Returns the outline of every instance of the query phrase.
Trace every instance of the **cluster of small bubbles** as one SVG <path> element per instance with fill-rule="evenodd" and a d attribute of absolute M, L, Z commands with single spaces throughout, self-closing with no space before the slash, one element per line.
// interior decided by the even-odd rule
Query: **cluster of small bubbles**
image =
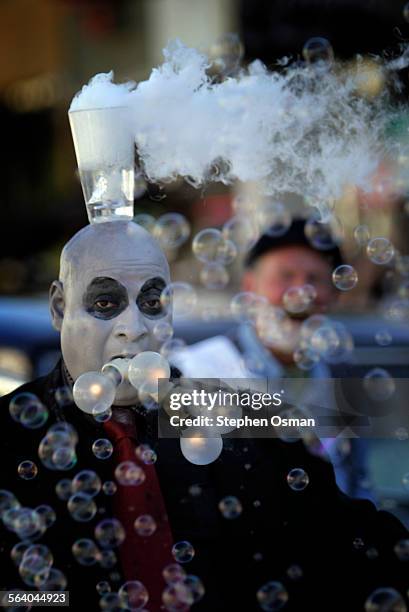
<path fill-rule="evenodd" d="M 78 377 L 74 384 L 73 390 L 73 394 L 76 405 L 83 411 L 88 414 L 95 415 L 105 412 L 112 404 L 114 400 L 116 392 L 116 388 L 112 380 L 100 372 L 87 372 Z"/>
<path fill-rule="evenodd" d="M 364 607 L 365 612 L 407 612 L 407 608 L 403 598 L 399 592 L 392 588 L 381 587 L 372 592 L 365 602 Z"/>
<path fill-rule="evenodd" d="M 134 462 L 129 460 L 127 460 L 122 462 L 116 467 L 115 472 L 115 477 L 119 484 L 123 486 L 139 486 L 144 482 L 146 477 L 143 469 Z"/>
<path fill-rule="evenodd" d="M 102 486 L 102 490 L 104 494 L 110 496 L 114 495 L 117 490 L 117 486 L 114 481 L 105 481 Z"/>
<path fill-rule="evenodd" d="M 92 496 L 80 492 L 78 493 L 74 493 L 69 499 L 67 503 L 67 507 L 70 514 L 73 519 L 79 522 L 87 522 L 91 520 L 95 517 L 97 511 L 97 507 Z"/>
<path fill-rule="evenodd" d="M 25 480 L 31 480 L 37 476 L 38 472 L 38 467 L 33 461 L 29 460 L 24 460 L 18 465 L 17 472 L 20 477 Z"/>
<path fill-rule="evenodd" d="M 140 213 L 136 215 L 135 214 L 133 221 L 142 227 L 149 232 L 152 233 L 154 229 L 156 221 L 154 217 L 152 215 L 145 213 Z"/>
<path fill-rule="evenodd" d="M 233 242 L 236 248 L 238 253 L 245 253 L 253 247 L 258 238 L 258 229 L 257 227 L 248 216 L 236 215 L 227 221 L 223 226 L 222 231 L 222 235 L 225 239 L 225 240 Z"/>
<path fill-rule="evenodd" d="M 96 544 L 93 540 L 86 538 L 82 538 L 75 541 L 72 546 L 72 553 L 74 557 L 79 564 L 84 566 L 88 566 L 95 565 L 99 558 L 99 550 Z"/>
<path fill-rule="evenodd" d="M 375 336 L 375 340 L 378 345 L 383 346 L 387 346 L 391 344 L 392 342 L 392 337 L 390 333 L 387 329 L 381 329 L 376 332 Z"/>
<path fill-rule="evenodd" d="M 58 498 L 64 501 L 67 501 L 71 495 L 72 494 L 71 481 L 70 479 L 60 479 L 56 485 L 55 490 Z"/>
<path fill-rule="evenodd" d="M 212 264 L 208 264 L 203 267 L 200 272 L 200 281 L 207 289 L 212 290 L 222 289 L 228 285 L 230 279 L 229 274 L 223 265 L 216 263 Z"/>
<path fill-rule="evenodd" d="M 287 482 L 291 489 L 295 491 L 302 491 L 308 486 L 309 482 L 309 477 L 305 470 L 301 468 L 294 468 L 290 470 L 287 476 Z"/>
<path fill-rule="evenodd" d="M 277 237 L 281 236 L 287 232 L 291 224 L 292 220 L 291 214 L 286 206 L 282 202 L 269 201 L 262 203 L 261 208 L 256 213 L 257 222 L 261 233 L 266 234 L 273 237 Z"/>
<path fill-rule="evenodd" d="M 143 385 L 145 393 L 158 394 L 158 379 L 168 379 L 170 376 L 170 367 L 168 361 L 161 354 L 151 351 L 148 351 L 137 354 L 129 363 L 128 378 L 131 384 L 138 390 Z"/>
<path fill-rule="evenodd" d="M 6 527 L 7 528 L 15 532 L 21 540 L 28 539 L 34 539 L 42 535 L 46 529 L 40 516 L 36 511 L 30 508 L 21 508 L 7 511 L 3 516 L 3 521 Z"/>
<path fill-rule="evenodd" d="M 177 563 L 173 563 L 168 565 L 163 569 L 162 574 L 164 579 L 167 584 L 171 584 L 175 582 L 183 581 L 186 576 L 185 570 Z"/>
<path fill-rule="evenodd" d="M 365 247 L 368 243 L 370 239 L 370 231 L 367 225 L 363 224 L 362 224 L 355 226 L 353 233 L 354 238 L 357 244 L 361 247 Z"/>
<path fill-rule="evenodd" d="M 164 342 L 160 350 L 160 354 L 169 361 L 172 361 L 172 356 L 176 355 L 180 351 L 184 350 L 186 347 L 186 342 L 181 338 L 172 338 Z"/>
<path fill-rule="evenodd" d="M 283 305 L 286 311 L 292 314 L 304 312 L 310 308 L 316 296 L 316 290 L 310 285 L 306 285 L 300 287 L 296 286 L 288 288 L 283 295 L 282 300 Z"/>
<path fill-rule="evenodd" d="M 145 606 L 148 601 L 149 597 L 148 591 L 140 581 L 133 580 L 125 582 L 119 589 L 118 593 L 121 603 L 121 607 L 132 612 L 134 611 L 141 610 Z"/>
<path fill-rule="evenodd" d="M 218 507 L 223 517 L 227 519 L 234 519 L 239 517 L 242 513 L 243 508 L 241 502 L 237 497 L 233 496 L 227 496 L 222 498 L 218 505 Z"/>
<path fill-rule="evenodd" d="M 157 526 L 154 518 L 150 515 L 141 515 L 136 518 L 134 524 L 134 528 L 137 534 L 144 537 L 152 535 L 156 530 Z"/>
<path fill-rule="evenodd" d="M 108 581 L 101 581 L 96 584 L 96 588 L 97 592 L 99 595 L 103 595 L 111 592 L 111 587 Z"/>
<path fill-rule="evenodd" d="M 268 300 L 264 297 L 251 292 L 241 292 L 233 296 L 230 305 L 231 312 L 234 318 L 238 321 L 248 320 L 253 321 L 268 308 Z"/>
<path fill-rule="evenodd" d="M 107 459 L 112 456 L 113 450 L 113 446 L 110 440 L 103 438 L 99 438 L 93 442 L 92 447 L 92 451 L 95 456 L 99 459 L 103 460 Z"/>
<path fill-rule="evenodd" d="M 259 606 L 264 611 L 271 611 L 280 610 L 287 602 L 289 598 L 288 593 L 282 583 L 277 581 L 270 581 L 265 584 L 258 590 L 256 595 Z"/>
<path fill-rule="evenodd" d="M 158 341 L 162 343 L 172 338 L 174 331 L 172 326 L 169 322 L 165 321 L 160 321 L 155 324 L 153 329 L 153 333 L 155 337 Z"/>
<path fill-rule="evenodd" d="M 357 285 L 358 279 L 358 275 L 356 271 L 352 266 L 344 264 L 339 266 L 335 268 L 332 274 L 332 279 L 334 286 L 338 289 L 342 291 L 348 291 L 352 289 Z"/>
<path fill-rule="evenodd" d="M 314 65 L 331 64 L 334 59 L 334 53 L 330 43 L 325 37 L 312 37 L 305 42 L 302 51 L 303 58 L 308 65 Z"/>
<path fill-rule="evenodd" d="M 48 410 L 36 395 L 26 392 L 25 392 L 14 395 L 9 404 L 9 412 L 14 421 L 15 421 L 30 429 L 38 429 L 44 425 L 48 418 Z"/>
<path fill-rule="evenodd" d="M 58 388 L 57 388 L 54 394 L 55 399 L 57 403 L 60 407 L 65 407 L 73 403 L 73 397 L 71 388 L 67 386 L 63 386 Z"/>
<path fill-rule="evenodd" d="M 95 471 L 91 470 L 83 470 L 78 472 L 72 480 L 71 487 L 73 493 L 83 493 L 91 497 L 95 497 L 99 493 L 101 489 L 101 481 L 99 477 Z"/>
<path fill-rule="evenodd" d="M 114 518 L 105 519 L 98 524 L 95 529 L 95 537 L 100 547 L 106 549 L 115 548 L 121 545 L 126 536 L 124 528 L 120 522 Z"/>
<path fill-rule="evenodd" d="M 334 215 L 329 223 L 322 222 L 314 216 L 307 220 L 304 227 L 304 232 L 307 239 L 314 248 L 325 251 L 333 249 L 341 243 L 343 238 L 343 230 L 341 222 Z"/>
<path fill-rule="evenodd" d="M 308 347 L 304 347 L 300 346 L 295 350 L 293 354 L 293 358 L 294 362 L 299 369 L 306 371 L 311 370 L 319 362 L 320 358 L 318 353 Z"/>
<path fill-rule="evenodd" d="M 378 265 L 385 265 L 391 262 L 395 254 L 395 250 L 390 240 L 384 237 L 375 237 L 368 242 L 366 249 L 367 255 L 370 260 L 374 263 Z"/>
<path fill-rule="evenodd" d="M 292 564 L 287 570 L 287 576 L 292 580 L 298 580 L 303 577 L 303 573 L 302 569 L 299 565 L 295 564 Z"/>
<path fill-rule="evenodd" d="M 220 230 L 211 228 L 207 228 L 200 231 L 194 238 L 192 242 L 192 252 L 197 259 L 203 263 L 208 264 L 217 263 L 221 265 L 228 265 L 234 260 L 237 255 L 237 249 L 234 243 L 230 240 L 225 238 Z"/>
<path fill-rule="evenodd" d="M 182 564 L 190 562 L 193 558 L 195 554 L 194 548 L 190 542 L 186 541 L 179 541 L 173 545 L 172 550 L 172 555 L 177 563 L 181 563 Z"/>
<path fill-rule="evenodd" d="M 160 299 L 163 309 L 167 312 L 172 310 L 174 318 L 180 318 L 188 316 L 194 312 L 197 302 L 197 294 L 191 284 L 183 282 L 174 282 L 167 285 L 161 293 Z"/>
<path fill-rule="evenodd" d="M 200 430 L 193 432 L 186 430 L 183 433 L 183 437 L 180 438 L 180 446 L 183 456 L 191 463 L 197 465 L 206 465 L 215 461 L 220 455 L 223 449 L 223 441 L 221 436 L 215 437 L 206 437 Z M 194 435 L 187 435 L 191 433 Z M 186 436 L 184 435 L 186 431 Z"/>
<path fill-rule="evenodd" d="M 166 213 L 158 218 L 153 229 L 153 234 L 158 241 L 161 247 L 165 250 L 178 248 L 186 242 L 190 235 L 190 224 L 184 216 L 178 213 Z"/>
<path fill-rule="evenodd" d="M 37 514 L 39 515 L 42 522 L 46 529 L 50 527 L 55 523 L 56 519 L 56 514 L 54 510 L 51 506 L 45 504 L 41 504 L 34 509 Z"/>
<path fill-rule="evenodd" d="M 398 541 L 396 545 L 394 547 L 394 551 L 399 560 L 404 561 L 409 561 L 409 539 L 403 539 Z"/>
<path fill-rule="evenodd" d="M 370 399 L 374 401 L 386 401 L 394 394 L 395 388 L 395 382 L 389 372 L 382 368 L 374 368 L 365 374 L 363 384 L 365 391 Z"/>

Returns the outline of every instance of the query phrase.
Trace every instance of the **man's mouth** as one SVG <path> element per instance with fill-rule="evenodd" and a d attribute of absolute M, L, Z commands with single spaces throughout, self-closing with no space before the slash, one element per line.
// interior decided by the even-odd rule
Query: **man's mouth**
<path fill-rule="evenodd" d="M 109 361 L 113 361 L 115 359 L 131 359 L 137 354 L 135 353 L 120 353 L 122 354 L 117 354 L 111 357 Z"/>

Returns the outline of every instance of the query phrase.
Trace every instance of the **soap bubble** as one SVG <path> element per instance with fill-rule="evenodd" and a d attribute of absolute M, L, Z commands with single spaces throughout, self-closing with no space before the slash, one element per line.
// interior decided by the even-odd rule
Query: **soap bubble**
<path fill-rule="evenodd" d="M 286 206 L 280 202 L 268 201 L 261 205 L 261 209 L 257 211 L 256 216 L 259 227 L 262 234 L 266 234 L 273 237 L 278 237 L 284 235 L 291 226 L 292 220 L 291 214 Z"/>
<path fill-rule="evenodd" d="M 172 338 L 174 331 L 172 326 L 169 322 L 165 321 L 160 321 L 155 324 L 153 329 L 153 333 L 156 339 L 161 343 L 166 341 Z"/>
<path fill-rule="evenodd" d="M 319 250 L 330 250 L 336 247 L 342 242 L 343 234 L 343 229 L 340 221 L 335 217 L 332 218 L 330 222 L 320 222 L 317 217 L 314 216 L 307 220 L 304 229 L 305 235 L 311 246 Z"/>
<path fill-rule="evenodd" d="M 41 591 L 58 591 L 60 592 L 66 590 L 68 582 L 66 577 L 62 571 L 56 568 L 51 568 L 48 577 L 46 581 L 39 585 L 35 578 L 35 586 Z"/>
<path fill-rule="evenodd" d="M 127 610 L 132 611 L 140 610 L 145 606 L 148 601 L 149 597 L 148 593 L 144 585 L 139 581 L 134 580 L 125 582 L 120 588 L 118 592 L 121 602 L 121 606 Z"/>
<path fill-rule="evenodd" d="M 38 473 L 38 467 L 34 462 L 29 460 L 25 460 L 18 465 L 17 472 L 20 477 L 25 480 L 30 480 L 36 477 Z"/>
<path fill-rule="evenodd" d="M 9 404 L 9 412 L 13 420 L 19 423 L 21 422 L 21 417 L 23 413 L 30 413 L 34 410 L 35 412 L 42 404 L 38 397 L 32 393 L 24 392 L 16 395 L 12 398 Z"/>
<path fill-rule="evenodd" d="M 153 449 L 149 448 L 144 450 L 141 454 L 141 458 L 142 462 L 146 465 L 151 465 L 157 462 L 157 454 Z"/>
<path fill-rule="evenodd" d="M 177 355 L 178 352 L 186 348 L 186 343 L 184 339 L 178 338 L 171 338 L 165 342 L 162 346 L 160 350 L 160 354 L 166 359 L 171 362 L 173 355 Z"/>
<path fill-rule="evenodd" d="M 306 371 L 310 370 L 317 364 L 319 360 L 319 356 L 316 352 L 311 349 L 307 347 L 298 347 L 293 354 L 293 358 L 294 362 L 299 369 Z"/>
<path fill-rule="evenodd" d="M 358 281 L 358 275 L 356 271 L 352 266 L 348 265 L 341 265 L 335 268 L 332 274 L 332 281 L 336 288 L 342 291 L 347 291 L 353 289 L 356 285 Z"/>
<path fill-rule="evenodd" d="M 195 257 L 201 262 L 206 264 L 217 263 L 221 265 L 227 265 L 233 261 L 237 255 L 237 249 L 234 243 L 230 240 L 226 240 L 222 233 L 219 230 L 211 228 L 207 228 L 200 231 L 194 238 L 192 244 L 192 250 Z"/>
<path fill-rule="evenodd" d="M 363 247 L 367 245 L 370 239 L 370 231 L 367 225 L 363 224 L 359 224 L 361 225 L 357 225 L 354 229 L 353 235 L 356 242 L 359 246 Z"/>
<path fill-rule="evenodd" d="M 305 470 L 301 468 L 294 468 L 287 474 L 287 482 L 291 489 L 295 491 L 301 491 L 305 489 L 309 483 L 309 477 Z"/>
<path fill-rule="evenodd" d="M 244 53 L 244 47 L 238 35 L 234 33 L 226 33 L 217 39 L 208 49 L 207 55 L 212 62 L 217 71 L 221 73 L 224 76 L 228 76 L 234 74 L 237 70 Z"/>
<path fill-rule="evenodd" d="M 291 287 L 286 290 L 282 298 L 283 305 L 286 311 L 293 314 L 301 313 L 310 308 L 316 295 L 315 291 L 311 291 L 310 286 L 302 286 L 300 287 Z"/>
<path fill-rule="evenodd" d="M 263 297 L 251 292 L 241 292 L 233 296 L 230 305 L 231 312 L 234 318 L 238 321 L 248 320 L 255 321 L 257 317 L 267 309 L 269 305 L 267 298 Z"/>
<path fill-rule="evenodd" d="M 56 514 L 54 510 L 51 506 L 45 504 L 41 504 L 35 508 L 35 512 L 39 515 L 46 529 L 50 527 L 55 523 L 56 519 Z"/>
<path fill-rule="evenodd" d="M 287 592 L 281 582 L 275 581 L 270 581 L 261 587 L 257 592 L 257 600 L 261 609 L 265 611 L 273 611 L 281 609 L 287 602 L 289 597 Z"/>
<path fill-rule="evenodd" d="M 369 398 L 375 401 L 386 401 L 394 394 L 395 388 L 395 383 L 389 372 L 382 368 L 373 368 L 364 375 L 363 386 Z"/>
<path fill-rule="evenodd" d="M 101 481 L 99 477 L 94 470 L 82 470 L 76 474 L 72 480 L 71 486 L 73 493 L 83 493 L 90 497 L 94 497 L 100 492 L 101 488 Z"/>
<path fill-rule="evenodd" d="M 63 386 L 56 389 L 54 396 L 57 403 L 60 407 L 64 407 L 68 406 L 74 402 L 71 388 L 67 386 Z"/>
<path fill-rule="evenodd" d="M 303 57 L 307 64 L 311 65 L 318 64 L 331 64 L 334 59 L 334 55 L 332 47 L 330 43 L 326 38 L 320 37 L 312 37 L 306 41 L 303 47 L 302 52 Z"/>
<path fill-rule="evenodd" d="M 62 500 L 67 501 L 72 494 L 71 481 L 70 479 L 61 479 L 56 485 L 55 490 L 58 498 Z"/>
<path fill-rule="evenodd" d="M 399 560 L 404 561 L 409 561 L 409 539 L 403 539 L 398 541 L 396 545 L 394 547 L 394 551 Z"/>
<path fill-rule="evenodd" d="M 72 495 L 69 499 L 67 505 L 68 510 L 73 519 L 79 522 L 87 522 L 93 519 L 97 511 L 97 507 L 94 501 L 92 496 L 80 492 Z"/>
<path fill-rule="evenodd" d="M 113 450 L 113 446 L 109 439 L 100 438 L 100 439 L 95 440 L 92 446 L 92 451 L 95 456 L 99 459 L 103 460 L 107 459 L 112 456 Z"/>
<path fill-rule="evenodd" d="M 106 569 L 110 569 L 114 567 L 118 562 L 118 560 L 117 556 L 113 550 L 102 550 L 99 557 L 98 562 L 101 567 Z"/>
<path fill-rule="evenodd" d="M 184 580 L 183 583 L 189 590 L 193 596 L 193 603 L 196 603 L 202 599 L 205 593 L 205 589 L 203 584 L 199 577 L 194 575 L 187 575 Z"/>
<path fill-rule="evenodd" d="M 99 601 L 99 608 L 103 611 L 109 612 L 113 612 L 126 609 L 122 605 L 121 598 L 117 592 L 111 592 L 103 594 Z"/>
<path fill-rule="evenodd" d="M 135 214 L 133 221 L 144 228 L 146 230 L 151 233 L 153 233 L 156 221 L 154 217 L 152 215 L 144 213 L 140 213 L 136 215 Z"/>
<path fill-rule="evenodd" d="M 392 337 L 389 331 L 385 329 L 381 329 L 376 332 L 375 337 L 376 343 L 381 346 L 386 346 L 390 345 L 392 341 Z"/>
<path fill-rule="evenodd" d="M 182 582 L 176 582 L 167 586 L 162 593 L 162 600 L 164 608 L 170 612 L 187 612 L 189 611 L 194 600 L 193 595 L 189 588 Z"/>
<path fill-rule="evenodd" d="M 301 567 L 298 565 L 294 564 L 289 567 L 286 572 L 288 577 L 292 580 L 298 580 L 303 576 L 303 572 Z"/>
<path fill-rule="evenodd" d="M 190 462 L 196 465 L 206 465 L 215 461 L 221 454 L 223 447 L 223 441 L 221 436 L 215 437 L 206 437 L 198 430 L 194 437 L 185 437 L 185 431 L 183 432 L 183 436 L 180 440 L 181 451 L 184 457 Z"/>
<path fill-rule="evenodd" d="M 330 363 L 338 363 L 347 360 L 353 351 L 354 344 L 352 336 L 345 326 L 339 322 L 329 321 L 315 330 L 312 334 L 309 341 L 311 349 L 318 353 L 322 359 Z"/>
<path fill-rule="evenodd" d="M 402 323 L 407 323 L 409 320 L 409 299 L 405 299 L 401 300 L 394 300 L 386 307 L 385 312 L 385 317 L 390 320 Z"/>
<path fill-rule="evenodd" d="M 407 608 L 403 598 L 397 590 L 390 588 L 381 587 L 372 592 L 365 602 L 364 607 L 365 612 L 407 612 Z"/>
<path fill-rule="evenodd" d="M 173 563 L 168 565 L 163 569 L 162 574 L 164 579 L 167 584 L 171 584 L 175 582 L 179 582 L 184 580 L 186 573 L 184 569 L 177 563 Z"/>
<path fill-rule="evenodd" d="M 74 439 L 68 430 L 54 430 L 50 429 L 40 442 L 38 452 L 39 457 L 45 467 L 54 470 L 67 470 L 72 468 L 75 464 L 77 459 L 75 454 Z"/>
<path fill-rule="evenodd" d="M 166 213 L 159 217 L 156 222 L 153 230 L 153 234 L 158 241 L 163 250 L 174 249 L 179 247 L 186 242 L 190 234 L 190 227 L 189 223 L 185 217 L 178 213 Z"/>
<path fill-rule="evenodd" d="M 137 517 L 134 523 L 134 528 L 137 534 L 141 536 L 146 537 L 151 535 L 155 532 L 157 527 L 156 523 L 154 519 L 151 515 L 141 515 Z"/>
<path fill-rule="evenodd" d="M 42 427 L 46 422 L 48 418 L 49 414 L 47 408 L 41 401 L 37 399 L 36 401 L 26 402 L 24 404 L 19 415 L 20 424 L 29 429 L 38 429 Z"/>
<path fill-rule="evenodd" d="M 174 282 L 166 286 L 162 292 L 160 298 L 162 306 L 166 312 L 172 311 L 175 318 L 180 318 L 188 316 L 194 311 L 197 301 L 197 296 L 195 290 L 189 283 L 181 282 Z"/>
<path fill-rule="evenodd" d="M 247 215 L 245 218 L 244 216 L 236 215 L 230 219 L 223 225 L 222 236 L 227 240 L 233 242 L 236 248 L 238 253 L 244 253 L 251 249 L 258 239 L 258 228 Z"/>
<path fill-rule="evenodd" d="M 6 526 L 9 528 L 8 518 L 12 519 L 12 529 L 22 541 L 29 538 L 34 539 L 42 535 L 46 529 L 39 514 L 30 508 L 19 508 L 14 511 L 10 510 L 3 516 L 3 520 Z M 9 512 L 12 516 L 6 516 Z"/>
<path fill-rule="evenodd" d="M 128 378 L 130 383 L 137 389 L 143 385 L 145 393 L 158 394 L 158 379 L 169 379 L 170 375 L 170 367 L 168 362 L 161 354 L 151 351 L 147 351 L 137 354 L 130 362 L 128 372 Z"/>
<path fill-rule="evenodd" d="M 93 540 L 86 538 L 82 538 L 77 540 L 76 540 L 72 546 L 72 552 L 74 557 L 79 564 L 85 566 L 89 566 L 94 565 L 97 563 L 99 556 L 99 550 L 96 544 Z"/>
<path fill-rule="evenodd" d="M 368 242 L 366 250 L 368 256 L 370 260 L 374 263 L 378 265 L 385 265 L 389 263 L 393 258 L 395 254 L 395 250 L 392 244 L 387 238 L 383 237 L 375 237 Z"/>
<path fill-rule="evenodd" d="M 182 563 L 182 564 L 190 562 L 193 558 L 195 554 L 195 551 L 191 543 L 187 541 L 179 541 L 173 545 L 172 550 L 172 554 L 174 558 L 177 563 Z"/>
<path fill-rule="evenodd" d="M 224 288 L 229 282 L 229 274 L 225 267 L 219 264 L 209 264 L 203 268 L 200 272 L 200 282 L 208 289 L 215 290 Z"/>
<path fill-rule="evenodd" d="M 3 513 L 19 508 L 21 505 L 16 497 L 13 493 L 9 491 L 4 489 L 0 489 L 0 518 L 3 519 Z"/>
<path fill-rule="evenodd" d="M 98 524 L 95 529 L 95 538 L 100 546 L 104 549 L 114 548 L 120 546 L 125 539 L 126 534 L 121 522 L 114 518 L 108 518 L 110 519 L 105 519 Z"/>
<path fill-rule="evenodd" d="M 127 460 L 122 462 L 116 467 L 115 472 L 115 477 L 118 482 L 123 486 L 138 486 L 142 484 L 145 480 L 146 476 L 142 468 L 135 463 L 131 461 Z"/>
<path fill-rule="evenodd" d="M 52 558 L 50 563 L 48 559 L 37 553 L 27 554 L 27 550 L 19 566 L 19 573 L 24 583 L 29 586 L 33 587 L 37 584 L 43 584 L 48 578 L 52 563 Z"/>
<path fill-rule="evenodd" d="M 105 481 L 102 486 L 102 490 L 105 495 L 110 495 L 108 496 L 114 495 L 117 490 L 117 485 L 112 481 Z"/>
<path fill-rule="evenodd" d="M 102 423 L 106 422 L 110 420 L 112 416 L 112 409 L 110 406 L 106 411 L 100 412 L 102 413 L 93 414 L 94 420 L 98 422 L 98 423 Z"/>
<path fill-rule="evenodd" d="M 13 562 L 18 566 L 22 560 L 25 552 L 31 545 L 32 544 L 29 541 L 25 542 L 19 542 L 13 546 L 12 550 L 11 548 L 10 556 Z"/>
<path fill-rule="evenodd" d="M 234 519 L 240 516 L 243 510 L 242 505 L 240 501 L 237 497 L 233 496 L 226 496 L 219 502 L 218 507 L 220 511 L 224 518 L 229 519 Z"/>
<path fill-rule="evenodd" d="M 98 594 L 103 595 L 111 592 L 111 587 L 108 581 L 101 581 L 96 584 L 96 589 L 98 593 Z"/>
<path fill-rule="evenodd" d="M 74 384 L 73 391 L 74 399 L 77 406 L 86 413 L 91 414 L 99 414 L 104 412 L 113 404 L 116 392 L 116 388 L 111 379 L 99 372 L 87 372 L 78 377 Z"/>

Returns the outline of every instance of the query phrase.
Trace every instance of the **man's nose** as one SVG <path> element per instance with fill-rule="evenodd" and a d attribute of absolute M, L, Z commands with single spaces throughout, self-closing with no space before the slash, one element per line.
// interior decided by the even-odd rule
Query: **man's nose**
<path fill-rule="evenodd" d="M 121 338 L 129 342 L 133 342 L 144 336 L 149 332 L 143 316 L 136 304 L 129 304 L 127 308 L 117 317 L 114 333 L 117 338 Z"/>

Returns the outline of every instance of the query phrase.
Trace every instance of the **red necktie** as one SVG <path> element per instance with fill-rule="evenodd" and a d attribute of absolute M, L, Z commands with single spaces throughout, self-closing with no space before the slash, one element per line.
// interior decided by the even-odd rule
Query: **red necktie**
<path fill-rule="evenodd" d="M 149 594 L 148 608 L 153 612 L 159 611 L 162 606 L 161 596 L 166 584 L 161 573 L 165 566 L 175 562 L 171 553 L 173 539 L 155 467 L 153 464 L 146 465 L 137 458 L 135 451 L 137 438 L 135 424 L 122 424 L 112 418 L 104 424 L 105 432 L 114 444 L 114 455 L 115 466 L 124 461 L 132 461 L 141 467 L 145 473 L 146 478 L 143 484 L 126 486 L 118 484 L 117 490 L 113 497 L 113 511 L 115 516 L 122 524 L 126 533 L 126 538 L 119 548 L 121 563 L 126 580 L 137 580 L 143 583 Z M 141 515 L 149 515 L 153 517 L 156 523 L 157 527 L 154 533 L 148 537 L 144 537 L 136 533 L 134 526 L 135 519 Z"/>

